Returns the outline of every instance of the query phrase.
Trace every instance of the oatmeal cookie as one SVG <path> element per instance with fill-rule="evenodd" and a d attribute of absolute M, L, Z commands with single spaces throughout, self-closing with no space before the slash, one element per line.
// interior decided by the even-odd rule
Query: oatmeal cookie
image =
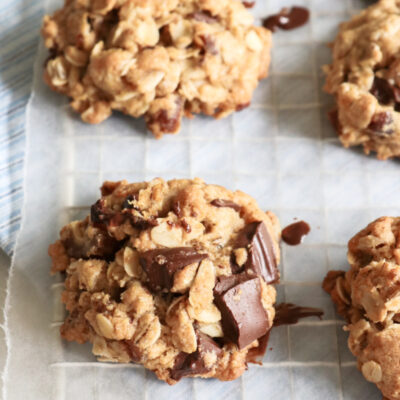
<path fill-rule="evenodd" d="M 172 385 L 185 376 L 215 377 L 221 380 L 231 380 L 240 376 L 246 368 L 247 363 L 265 351 L 265 342 L 275 316 L 274 306 L 276 293 L 272 283 L 279 281 L 279 222 L 274 214 L 262 211 L 251 197 L 239 191 L 233 192 L 219 186 L 205 184 L 201 179 L 164 181 L 160 178 L 149 182 L 129 184 L 125 181 L 104 183 L 101 190 L 102 196 L 91 208 L 90 217 L 70 223 L 61 230 L 60 239 L 49 247 L 53 273 L 59 271 L 65 273 L 65 289 L 61 295 L 68 314 L 61 328 L 62 338 L 81 343 L 89 341 L 93 344 L 93 353 L 102 361 L 139 363 L 156 373 L 159 378 Z"/>
<path fill-rule="evenodd" d="M 378 158 L 383 160 L 392 157 L 400 157 L 400 0 L 380 0 L 340 26 L 340 30 L 332 46 L 333 56 L 332 64 L 324 67 L 326 74 L 326 83 L 324 89 L 335 96 L 337 109 L 331 114 L 341 142 L 345 147 L 362 145 L 366 154 L 371 151 L 376 152 Z"/>
<path fill-rule="evenodd" d="M 263 27 L 255 27 L 253 18 L 240 0 L 67 0 L 63 8 L 44 18 L 42 32 L 46 47 L 50 49 L 50 56 L 46 63 L 44 77 L 50 88 L 71 97 L 71 106 L 87 123 L 100 123 L 111 115 L 113 109 L 135 117 L 144 115 L 148 127 L 158 139 L 165 133 L 178 133 L 183 115 L 191 117 L 193 113 L 203 113 L 219 118 L 248 106 L 259 80 L 267 76 L 270 59 L 271 32 Z"/>
<path fill-rule="evenodd" d="M 390 400 L 400 400 L 400 218 L 382 217 L 373 222 L 351 239 L 348 248 L 348 260 L 351 269 L 346 272 L 342 271 L 330 271 L 324 281 L 323 287 L 331 296 L 340 314 L 347 320 L 348 324 L 345 328 L 349 333 L 348 345 L 353 354 L 357 357 L 358 366 L 366 379 L 376 384 L 386 398 Z"/>

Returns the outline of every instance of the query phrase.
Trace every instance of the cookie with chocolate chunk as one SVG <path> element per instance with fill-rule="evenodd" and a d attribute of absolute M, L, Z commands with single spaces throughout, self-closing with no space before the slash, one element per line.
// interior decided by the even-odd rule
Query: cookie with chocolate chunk
<path fill-rule="evenodd" d="M 267 76 L 270 59 L 271 33 L 268 29 L 254 26 L 254 19 L 240 0 L 140 0 L 94 0 L 90 1 L 67 0 L 63 8 L 44 18 L 42 32 L 46 47 L 50 49 L 50 55 L 45 66 L 44 79 L 51 88 L 71 98 L 70 106 L 80 114 L 83 121 L 90 123 L 99 123 L 108 118 L 114 109 L 134 117 L 145 116 L 148 127 L 158 139 L 165 133 L 175 133 L 179 131 L 183 115 L 191 117 L 193 113 L 202 113 L 219 118 L 248 106 L 259 80 Z"/>
<path fill-rule="evenodd" d="M 400 34 L 399 28 L 400 24 L 400 2 L 393 0 L 380 0 L 346 22 L 340 25 L 340 31 L 332 45 L 333 59 L 332 64 L 324 67 L 326 74 L 326 83 L 324 89 L 329 93 L 335 96 L 337 108 L 330 114 L 342 144 L 346 147 L 359 145 L 363 146 L 365 153 L 376 152 L 378 158 L 382 160 L 400 156 Z"/>
<path fill-rule="evenodd" d="M 279 223 L 275 215 L 261 210 L 254 199 L 240 191 L 232 192 L 220 186 L 205 184 L 201 179 L 164 181 L 160 178 L 149 182 L 129 184 L 125 181 L 104 183 L 101 190 L 102 196 L 91 208 L 90 216 L 81 221 L 72 222 L 61 230 L 60 239 L 50 246 L 49 253 L 52 258 L 52 272 L 63 272 L 65 276 L 65 289 L 62 295 L 68 314 L 61 328 L 61 334 L 64 339 L 81 343 L 89 341 L 93 344 L 93 353 L 102 361 L 140 363 L 170 385 L 187 376 L 213 377 L 223 380 L 234 380 L 245 371 L 247 363 L 265 351 L 265 338 L 272 326 L 275 314 L 274 306 L 276 293 L 272 284 L 279 281 Z"/>
<path fill-rule="evenodd" d="M 324 281 L 323 287 L 331 296 L 339 312 L 347 321 L 346 329 L 349 333 L 348 345 L 351 351 L 357 358 L 358 367 L 366 379 L 375 384 L 382 392 L 385 399 L 394 400 L 400 399 L 400 226 L 400 217 L 382 217 L 371 223 L 348 242 L 348 261 L 351 268 L 347 271 L 330 271 Z"/>

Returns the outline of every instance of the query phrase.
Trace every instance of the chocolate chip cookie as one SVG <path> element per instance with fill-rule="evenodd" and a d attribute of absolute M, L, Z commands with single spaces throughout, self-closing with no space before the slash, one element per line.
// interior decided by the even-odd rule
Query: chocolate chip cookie
<path fill-rule="evenodd" d="M 366 379 L 376 384 L 386 398 L 390 400 L 400 400 L 400 218 L 382 217 L 373 222 L 351 239 L 348 248 L 348 260 L 351 268 L 347 272 L 341 271 L 330 271 L 324 281 L 323 287 L 331 296 L 340 314 L 347 319 L 348 324 L 345 328 L 349 333 L 348 347 L 357 358 L 358 366 Z"/>
<path fill-rule="evenodd" d="M 270 60 L 271 32 L 263 27 L 254 27 L 252 16 L 240 0 L 67 0 L 64 7 L 50 16 L 45 16 L 42 31 L 46 47 L 50 49 L 50 55 L 46 63 L 44 77 L 50 88 L 71 97 L 70 105 L 87 123 L 100 123 L 111 115 L 113 109 L 135 117 L 144 116 L 148 127 L 158 139 L 165 133 L 178 133 L 183 115 L 191 118 L 194 113 L 202 113 L 219 118 L 248 106 L 259 80 L 266 77 Z"/>
<path fill-rule="evenodd" d="M 345 147 L 362 145 L 366 154 L 372 151 L 377 153 L 377 157 L 382 160 L 392 157 L 400 156 L 400 17 L 400 2 L 393 0 L 380 0 L 340 26 L 340 30 L 332 46 L 333 60 L 331 65 L 325 66 L 326 78 L 325 90 L 335 96 L 337 108 L 331 115 L 341 141 Z"/>
<path fill-rule="evenodd" d="M 129 184 L 125 181 L 104 183 L 101 190 L 102 196 L 91 208 L 90 216 L 80 221 L 71 222 L 61 230 L 60 239 L 49 247 L 53 273 L 60 271 L 65 274 L 65 289 L 61 297 L 69 313 L 60 330 L 64 339 L 81 343 L 89 341 L 93 344 L 93 353 L 102 361 L 140 363 L 170 385 L 187 376 L 213 377 L 223 380 L 231 380 L 240 376 L 246 368 L 247 362 L 264 353 L 268 334 L 272 326 L 275 314 L 274 306 L 276 293 L 272 284 L 280 280 L 278 272 L 280 228 L 276 215 L 261 210 L 254 199 L 240 191 L 232 192 L 220 186 L 205 184 L 201 179 L 164 181 L 160 178 L 149 182 Z"/>

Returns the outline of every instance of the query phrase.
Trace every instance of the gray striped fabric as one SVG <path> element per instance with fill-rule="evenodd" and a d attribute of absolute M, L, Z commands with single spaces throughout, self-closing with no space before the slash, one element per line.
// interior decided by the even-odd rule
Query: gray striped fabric
<path fill-rule="evenodd" d="M 38 31 L 40 27 L 44 7 L 42 0 L 0 0 L 0 246 L 8 255 L 12 254 L 21 222 L 21 210 L 23 202 L 23 186 L 25 143 L 25 113 L 31 90 L 33 71 L 33 63 L 37 48 L 39 37 Z"/>

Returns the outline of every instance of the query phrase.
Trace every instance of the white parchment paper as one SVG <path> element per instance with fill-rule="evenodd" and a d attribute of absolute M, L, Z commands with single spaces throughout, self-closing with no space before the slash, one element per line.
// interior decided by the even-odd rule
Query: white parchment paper
<path fill-rule="evenodd" d="M 185 122 L 180 135 L 156 141 L 145 130 L 143 121 L 117 115 L 99 126 L 84 125 L 68 109 L 66 99 L 50 91 L 42 81 L 42 64 L 48 53 L 40 46 L 36 67 L 33 93 L 28 112 L 28 143 L 23 227 L 19 237 L 8 287 L 6 330 L 8 349 L 3 395 L 6 400 L 35 399 L 82 399 L 86 400 L 174 398 L 287 399 L 381 399 L 379 392 L 362 378 L 346 345 L 346 336 L 329 299 L 319 286 L 328 268 L 346 267 L 346 243 L 351 236 L 375 217 L 385 214 L 399 215 L 400 189 L 394 182 L 398 181 L 399 164 L 395 162 L 379 162 L 357 150 L 346 150 L 340 146 L 326 118 L 332 100 L 322 93 L 320 66 L 330 59 L 325 43 L 333 38 L 339 22 L 347 19 L 354 10 L 366 4 L 359 0 L 297 0 L 295 4 L 308 6 L 313 12 L 310 23 L 296 31 L 275 33 L 271 76 L 260 84 L 251 107 L 222 121 L 201 117 Z M 91 354 L 90 347 L 62 342 L 57 331 L 64 314 L 59 299 L 62 285 L 49 275 L 50 260 L 47 254 L 47 246 L 56 239 L 60 228 L 68 221 L 82 217 L 99 196 L 98 188 L 104 179 L 127 179 L 132 181 L 150 179 L 156 176 L 166 178 L 199 176 L 210 182 L 246 191 L 255 197 L 263 208 L 275 211 L 284 227 L 296 217 L 310 222 L 312 231 L 302 246 L 282 248 L 282 284 L 278 286 L 279 300 L 324 308 L 325 314 L 323 321 L 308 319 L 292 327 L 280 327 L 273 330 L 263 366 L 253 366 L 235 382 L 221 383 L 214 380 L 186 379 L 172 388 L 158 381 L 141 367 L 97 363 Z M 260 18 L 293 2 L 278 0 L 256 0 L 253 15 Z M 61 4 L 55 0 L 49 3 L 50 11 Z"/>

